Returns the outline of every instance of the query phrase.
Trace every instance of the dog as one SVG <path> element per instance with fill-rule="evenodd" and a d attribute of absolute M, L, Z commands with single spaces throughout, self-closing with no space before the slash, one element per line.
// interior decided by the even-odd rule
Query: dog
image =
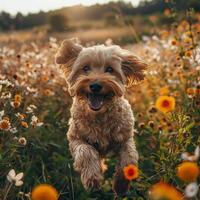
<path fill-rule="evenodd" d="M 124 97 L 126 89 L 135 83 L 144 79 L 144 72 L 147 67 L 146 63 L 132 53 L 116 45 L 108 46 L 102 45 L 98 45 L 90 47 L 84 47 L 80 45 L 77 39 L 65 39 L 62 43 L 56 55 L 55 61 L 60 67 L 64 73 L 68 86 L 68 90 L 73 99 L 71 110 L 71 117 L 69 121 L 69 128 L 67 133 L 67 137 L 69 144 L 70 151 L 74 160 L 74 169 L 80 173 L 83 186 L 87 189 L 97 189 L 101 186 L 102 178 L 102 169 L 101 160 L 105 157 L 108 152 L 112 151 L 116 154 L 117 160 L 116 172 L 114 176 L 113 187 L 116 194 L 121 195 L 125 194 L 129 187 L 129 181 L 125 179 L 123 172 L 123 168 L 130 164 L 138 165 L 138 154 L 134 140 L 134 118 L 130 104 Z"/>

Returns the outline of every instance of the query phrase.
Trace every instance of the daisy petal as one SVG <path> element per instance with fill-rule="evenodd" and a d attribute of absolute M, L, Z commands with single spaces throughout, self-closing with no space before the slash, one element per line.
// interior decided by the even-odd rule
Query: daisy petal
<path fill-rule="evenodd" d="M 16 174 L 14 169 L 11 169 L 8 174 L 9 178 L 12 180 L 15 178 Z"/>
<path fill-rule="evenodd" d="M 188 184 L 185 189 L 185 193 L 186 197 L 191 198 L 191 197 L 195 197 L 197 195 L 199 188 L 197 183 L 195 182 Z"/>
<path fill-rule="evenodd" d="M 21 172 L 22 173 L 18 173 L 15 177 L 16 182 L 17 181 L 21 180 L 24 174 Z"/>
<path fill-rule="evenodd" d="M 11 179 L 9 175 L 7 175 L 7 180 L 10 182 L 14 181 Z"/>
<path fill-rule="evenodd" d="M 194 152 L 194 155 L 196 158 L 198 160 L 200 156 L 200 147 L 198 145 Z"/>
<path fill-rule="evenodd" d="M 19 186 L 23 185 L 23 181 L 20 180 L 15 182 L 15 186 L 19 187 Z"/>

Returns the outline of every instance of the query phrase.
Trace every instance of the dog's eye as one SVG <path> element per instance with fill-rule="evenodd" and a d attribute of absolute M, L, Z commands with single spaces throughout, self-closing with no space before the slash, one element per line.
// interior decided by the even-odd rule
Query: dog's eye
<path fill-rule="evenodd" d="M 90 71 L 90 66 L 86 65 L 81 69 L 85 72 L 86 72 Z"/>
<path fill-rule="evenodd" d="M 112 73 L 113 72 L 113 68 L 109 66 L 109 67 L 106 68 L 105 72 Z"/>

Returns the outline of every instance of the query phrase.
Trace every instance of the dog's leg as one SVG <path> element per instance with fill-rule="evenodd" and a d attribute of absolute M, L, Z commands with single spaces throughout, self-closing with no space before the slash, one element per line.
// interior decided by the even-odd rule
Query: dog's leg
<path fill-rule="evenodd" d="M 100 185 L 101 177 L 102 179 L 101 170 L 100 159 L 99 154 L 94 147 L 80 140 L 72 140 L 74 141 L 70 141 L 69 144 L 72 155 L 74 159 L 74 169 L 80 173 L 81 175 L 81 180 L 85 189 L 99 189 Z"/>
<path fill-rule="evenodd" d="M 114 177 L 113 188 L 117 195 L 118 195 L 122 196 L 126 194 L 126 192 L 129 188 L 129 181 L 125 179 L 125 177 L 123 173 L 123 168 L 128 165 L 131 164 L 137 165 L 138 159 L 138 153 L 135 146 L 135 143 L 132 137 L 124 143 L 120 150 L 118 160 L 118 164 L 116 168 L 116 172 Z"/>

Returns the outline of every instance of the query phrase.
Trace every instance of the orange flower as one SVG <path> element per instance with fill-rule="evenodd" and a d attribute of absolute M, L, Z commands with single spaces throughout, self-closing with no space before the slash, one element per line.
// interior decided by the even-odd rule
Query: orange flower
<path fill-rule="evenodd" d="M 28 128 L 28 126 L 27 122 L 23 121 L 21 123 L 22 128 L 23 127 Z"/>
<path fill-rule="evenodd" d="M 179 42 L 175 39 L 174 38 L 171 42 L 172 45 L 176 46 L 178 43 Z"/>
<path fill-rule="evenodd" d="M 32 192 L 31 195 L 31 199 L 34 200 L 58 200 L 58 193 L 56 189 L 50 185 L 46 184 L 42 184 L 40 185 L 35 187 Z"/>
<path fill-rule="evenodd" d="M 5 119 L 4 119 L 0 121 L 0 129 L 3 130 L 8 131 L 11 127 L 9 120 Z"/>
<path fill-rule="evenodd" d="M 191 57 L 192 56 L 192 52 L 190 51 L 186 51 L 185 53 L 185 57 Z"/>
<path fill-rule="evenodd" d="M 123 168 L 124 175 L 126 179 L 131 180 L 138 178 L 139 174 L 138 168 L 134 165 L 131 164 Z"/>
<path fill-rule="evenodd" d="M 21 102 L 21 95 L 17 94 L 14 96 L 14 101 L 19 102 Z"/>
<path fill-rule="evenodd" d="M 186 182 L 191 182 L 195 181 L 198 177 L 200 173 L 199 168 L 197 164 L 198 163 L 190 162 L 184 162 L 180 164 L 177 168 L 177 176 L 182 180 Z"/>
<path fill-rule="evenodd" d="M 151 188 L 149 192 L 149 195 L 151 199 L 156 200 L 166 199 L 167 200 L 184 200 L 184 198 L 182 194 L 173 186 L 169 184 L 163 182 L 159 182 L 159 183 L 154 184 Z"/>
<path fill-rule="evenodd" d="M 168 96 L 161 96 L 157 99 L 156 104 L 157 105 L 155 105 L 157 109 L 164 113 L 166 113 L 174 110 L 175 106 L 175 101 L 174 97 Z"/>

